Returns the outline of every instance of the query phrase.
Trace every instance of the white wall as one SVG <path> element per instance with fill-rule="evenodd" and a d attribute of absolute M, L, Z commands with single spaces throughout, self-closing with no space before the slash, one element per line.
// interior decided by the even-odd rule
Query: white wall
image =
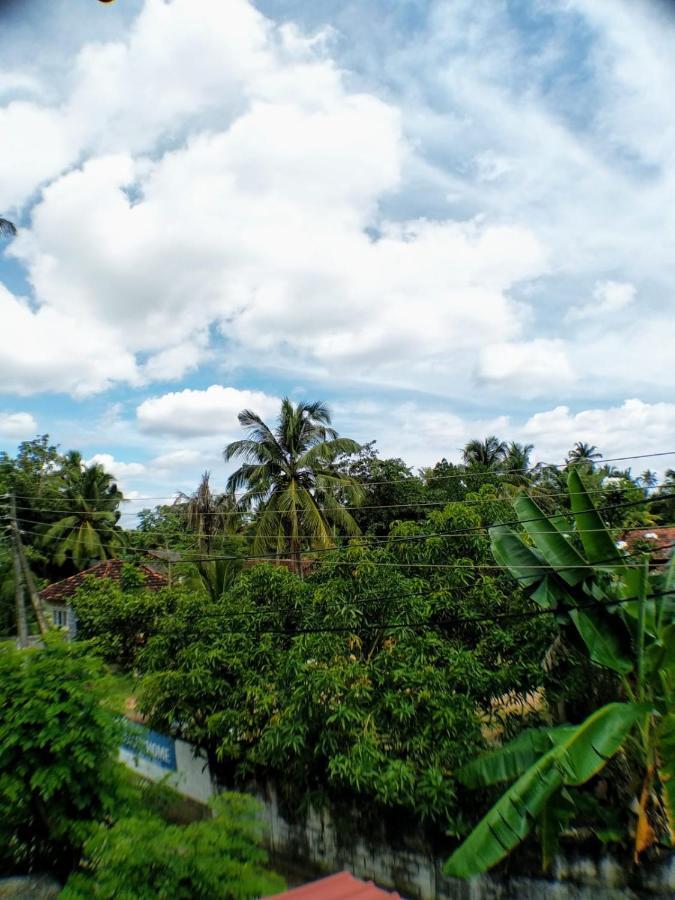
<path fill-rule="evenodd" d="M 119 757 L 122 762 L 140 775 L 154 782 L 165 780 L 166 784 L 182 795 L 202 803 L 206 804 L 214 794 L 208 763 L 204 755 L 195 756 L 191 745 L 181 740 L 173 741 L 175 749 L 175 769 L 162 766 L 153 761 L 144 754 L 136 756 L 134 752 L 124 747 L 120 748 Z"/>

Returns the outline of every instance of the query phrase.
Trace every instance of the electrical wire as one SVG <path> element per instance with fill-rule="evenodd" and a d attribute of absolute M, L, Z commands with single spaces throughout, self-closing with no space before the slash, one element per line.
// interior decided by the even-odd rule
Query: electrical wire
<path fill-rule="evenodd" d="M 450 532 L 436 532 L 411 535 L 394 535 L 380 538 L 376 537 L 360 536 L 346 537 L 350 542 L 346 547 L 350 548 L 367 547 L 382 544 L 390 545 L 395 543 L 421 541 L 433 538 L 446 538 L 462 536 L 488 531 L 497 525 L 481 525 Z M 247 555 L 241 556 L 234 554 L 210 554 L 206 556 L 191 558 L 190 562 L 204 562 L 214 560 L 240 560 L 245 561 L 279 559 L 279 553 L 269 554 Z M 675 498 L 675 493 L 602 507 L 590 507 L 577 513 L 612 511 L 633 507 L 666 499 Z M 552 514 L 544 514 L 540 517 L 522 520 L 518 519 L 495 524 L 501 526 L 518 526 L 532 522 L 538 522 L 541 518 L 548 520 L 564 518 L 560 512 Z M 322 553 L 335 552 L 345 548 L 345 545 L 302 551 L 304 559 Z M 128 548 L 133 552 L 143 553 L 144 548 Z M 660 527 L 648 525 L 640 526 L 637 530 Z M 17 516 L 17 521 L 23 523 L 32 522 Z M 541 532 L 543 534 L 559 532 L 553 530 Z M 35 521 L 33 524 L 44 525 L 45 523 Z"/>
<path fill-rule="evenodd" d="M 530 619 L 545 615 L 560 615 L 575 611 L 583 611 L 592 609 L 616 607 L 630 602 L 640 602 L 643 598 L 636 596 L 602 602 L 596 601 L 551 609 L 545 608 L 526 611 L 517 611 L 500 613 L 484 616 L 458 617 L 452 622 L 435 623 L 427 622 L 394 622 L 360 623 L 349 626 L 330 626 L 290 629 L 261 628 L 257 629 L 219 629 L 219 634 L 242 635 L 274 635 L 295 636 L 330 633 L 341 633 L 354 634 L 362 630 L 392 630 L 396 629 L 425 630 L 446 630 L 457 625 L 494 623 L 504 620 Z M 675 589 L 651 594 L 643 599 L 649 601 L 675 595 Z M 239 616 L 257 615 L 259 611 L 243 611 L 233 615 L 232 620 Z M 223 619 L 219 616 L 218 621 L 222 623 Z"/>
<path fill-rule="evenodd" d="M 583 461 L 576 462 L 572 461 L 554 464 L 543 463 L 524 469 L 520 468 L 516 469 L 479 472 L 472 472 L 469 468 L 463 472 L 440 476 L 431 476 L 431 481 L 472 477 L 477 478 L 488 478 L 501 477 L 507 475 L 523 475 L 548 469 L 563 469 L 571 465 L 584 465 Z M 588 461 L 593 465 L 601 465 L 606 463 L 668 456 L 675 455 L 675 450 L 609 458 L 595 461 Z M 136 502 L 148 500 L 164 500 L 175 501 L 182 492 L 176 491 L 172 495 L 142 496 L 131 498 L 120 498 L 121 502 Z M 412 479 L 420 476 L 412 476 L 408 478 L 366 482 L 362 483 L 366 487 L 387 484 L 409 483 Z M 269 492 L 235 491 L 228 496 L 265 495 Z M 31 499 L 31 495 L 15 494 L 18 499 Z M 94 501 L 101 501 L 100 497 L 82 499 Z M 189 500 L 187 496 L 185 503 Z"/>
<path fill-rule="evenodd" d="M 469 499 L 465 498 L 456 500 L 426 501 L 407 502 L 391 504 L 340 506 L 341 509 L 351 511 L 408 508 L 444 507 L 449 504 L 472 505 L 480 505 L 490 501 L 494 498 L 485 498 Z M 69 514 L 80 514 L 88 512 L 81 507 L 58 508 L 40 507 L 29 505 L 17 505 L 17 510 L 26 510 L 32 513 L 41 512 L 52 514 L 58 513 Z M 586 494 L 605 494 L 612 490 L 611 486 L 603 488 L 591 488 L 583 492 L 562 491 L 553 493 L 546 493 L 542 496 L 547 500 Z M 227 511 L 212 510 L 197 513 L 201 517 L 213 516 L 221 518 L 240 517 L 245 516 L 246 512 L 241 510 Z M 266 511 L 266 515 L 283 517 L 288 513 L 281 511 Z M 661 485 L 657 485 L 651 490 L 659 490 L 673 486 L 669 482 Z M 138 512 L 120 512 L 119 516 L 139 516 Z M 118 512 L 105 510 L 90 510 L 91 513 Z M 509 498 L 497 497 L 499 502 L 509 502 Z M 180 504 L 174 504 L 176 511 L 180 513 Z M 618 487 L 619 492 L 625 488 Z"/>

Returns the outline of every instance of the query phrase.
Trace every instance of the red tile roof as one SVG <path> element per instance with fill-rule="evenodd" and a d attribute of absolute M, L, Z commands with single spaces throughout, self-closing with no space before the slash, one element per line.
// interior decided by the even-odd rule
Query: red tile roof
<path fill-rule="evenodd" d="M 87 577 L 108 578 L 117 582 L 121 580 L 123 568 L 127 564 L 118 559 L 102 561 L 70 577 L 47 586 L 40 593 L 40 597 L 48 603 L 57 604 L 65 601 L 77 591 Z M 138 565 L 136 569 L 145 576 L 144 588 L 151 590 L 160 590 L 168 585 L 168 578 L 144 565 Z"/>
<path fill-rule="evenodd" d="M 666 562 L 673 554 L 673 544 L 675 544 L 675 527 L 647 526 L 640 530 L 632 530 L 624 535 L 622 539 L 626 543 L 628 550 L 632 552 L 637 545 L 650 544 L 652 552 L 652 563 L 657 564 Z"/>
<path fill-rule="evenodd" d="M 291 889 L 275 896 L 277 898 L 289 898 L 289 900 L 388 900 L 401 900 L 399 893 L 385 891 L 377 887 L 371 882 L 363 882 L 347 872 L 342 872 L 299 887 Z"/>

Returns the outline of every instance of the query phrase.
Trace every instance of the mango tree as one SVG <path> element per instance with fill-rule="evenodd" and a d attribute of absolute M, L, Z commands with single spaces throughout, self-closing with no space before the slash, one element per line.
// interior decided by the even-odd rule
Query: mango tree
<path fill-rule="evenodd" d="M 520 496 L 514 503 L 521 529 L 502 524 L 491 529 L 492 551 L 497 562 L 505 566 L 542 610 L 556 616 L 561 627 L 593 663 L 615 674 L 619 687 L 617 699 L 596 710 L 580 724 L 528 730 L 501 748 L 476 759 L 455 773 L 470 788 L 513 782 L 446 864 L 446 874 L 465 878 L 485 871 L 501 861 L 536 827 L 542 843 L 544 867 L 550 862 L 565 817 L 559 814 L 564 801 L 575 802 L 573 788 L 587 783 L 619 752 L 639 775 L 634 848 L 634 860 L 655 841 L 675 842 L 675 565 L 664 571 L 650 570 L 648 557 L 636 558 L 620 551 L 592 501 L 577 468 L 571 468 L 568 477 L 571 517 L 547 517 L 530 497 Z"/>

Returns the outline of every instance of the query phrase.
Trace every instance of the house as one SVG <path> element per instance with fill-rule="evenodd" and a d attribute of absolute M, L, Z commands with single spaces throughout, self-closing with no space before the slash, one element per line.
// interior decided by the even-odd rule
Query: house
<path fill-rule="evenodd" d="M 622 549 L 626 549 L 629 554 L 638 553 L 643 550 L 649 552 L 651 556 L 651 567 L 660 568 L 667 565 L 674 553 L 675 545 L 675 526 L 664 527 L 660 526 L 649 526 L 639 529 L 632 529 L 623 535 L 618 545 Z"/>
<path fill-rule="evenodd" d="M 334 875 L 326 877 L 300 887 L 294 888 L 270 898 L 270 900 L 401 900 L 400 895 L 394 892 L 390 892 L 380 889 L 371 882 L 365 882 L 356 878 L 348 872 L 344 871 Z"/>
<path fill-rule="evenodd" d="M 112 580 L 119 583 L 128 564 L 118 558 L 100 562 L 72 576 L 49 585 L 38 593 L 55 626 L 67 629 L 70 638 L 74 639 L 76 632 L 76 619 L 74 611 L 70 605 L 70 599 L 81 586 L 88 577 L 93 577 Z M 168 586 L 168 578 L 143 564 L 133 567 L 144 576 L 144 588 L 151 590 L 160 590 Z"/>

